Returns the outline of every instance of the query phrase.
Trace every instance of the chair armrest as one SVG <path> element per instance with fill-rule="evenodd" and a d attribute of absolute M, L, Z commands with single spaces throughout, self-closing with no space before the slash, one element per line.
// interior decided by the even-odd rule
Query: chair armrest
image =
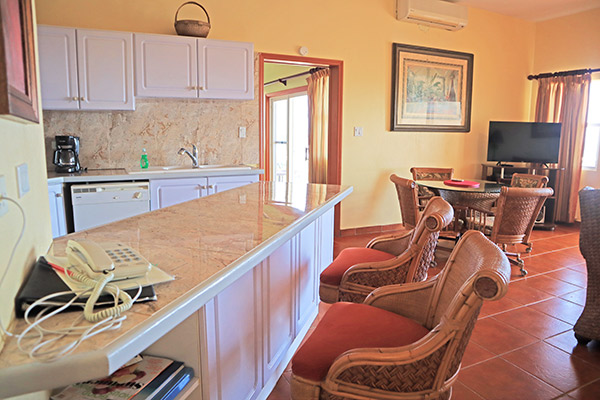
<path fill-rule="evenodd" d="M 438 325 L 423 338 L 409 345 L 392 348 L 362 348 L 350 350 L 340 355 L 332 364 L 325 379 L 324 388 L 335 393 L 343 394 L 346 390 L 351 393 L 356 393 L 357 388 L 363 389 L 365 395 L 371 388 L 390 391 L 388 385 L 410 388 L 415 391 L 426 390 L 434 390 L 437 374 L 443 366 L 442 364 L 447 350 L 446 345 L 453 336 L 453 330 L 443 326 Z M 385 370 L 393 381 L 373 379 L 373 376 L 381 375 Z M 425 371 L 425 370 L 437 372 L 432 374 L 422 374 L 417 378 L 410 371 Z M 451 377 L 450 385 L 454 381 L 455 377 Z"/>
<path fill-rule="evenodd" d="M 429 318 L 431 300 L 439 275 L 422 282 L 385 286 L 376 289 L 368 296 L 364 303 L 365 304 L 386 310 L 411 319 L 425 326 Z"/>
<path fill-rule="evenodd" d="M 368 243 L 366 247 L 386 252 L 391 254 L 398 255 L 402 254 L 408 247 L 413 233 L 412 228 L 411 230 L 404 232 L 396 234 L 392 234 L 380 236 L 373 239 Z"/>

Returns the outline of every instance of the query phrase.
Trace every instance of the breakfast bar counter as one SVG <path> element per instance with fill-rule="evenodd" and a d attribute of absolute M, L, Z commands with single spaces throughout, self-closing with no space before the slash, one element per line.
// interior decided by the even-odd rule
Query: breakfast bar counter
<path fill-rule="evenodd" d="M 55 255 L 63 255 L 67 239 L 84 238 L 100 242 L 120 242 L 137 250 L 153 264 L 177 278 L 173 281 L 156 285 L 158 300 L 133 306 L 119 330 L 102 333 L 84 342 L 72 353 L 57 361 L 49 363 L 34 362 L 18 350 L 14 338 L 9 339 L 0 354 L 0 398 L 58 387 L 111 374 L 138 353 L 169 357 L 183 362 L 194 369 L 199 385 L 189 396 L 196 399 L 254 399 L 267 397 L 318 313 L 318 275 L 332 261 L 334 207 L 353 190 L 349 186 L 259 182 L 203 198 L 176 205 L 56 239 L 54 245 Z M 65 326 L 71 323 L 75 313 L 63 313 L 52 325 Z M 14 332 L 23 331 L 24 323 L 18 319 L 10 329 Z"/>

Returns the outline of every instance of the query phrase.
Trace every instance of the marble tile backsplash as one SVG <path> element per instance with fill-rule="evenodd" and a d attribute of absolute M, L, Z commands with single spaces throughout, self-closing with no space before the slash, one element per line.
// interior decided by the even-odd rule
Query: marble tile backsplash
<path fill-rule="evenodd" d="M 56 135 L 72 135 L 80 137 L 80 161 L 82 166 L 92 169 L 101 168 L 121 168 L 134 169 L 139 168 L 142 149 L 146 148 L 151 166 L 179 165 L 192 165 L 189 157 L 176 154 L 180 147 L 191 148 L 191 144 L 196 144 L 199 150 L 199 162 L 206 164 L 259 164 L 259 133 L 258 102 L 256 96 L 254 100 L 243 101 L 237 100 L 169 99 L 136 99 L 136 111 L 44 111 L 44 124 L 48 169 L 53 169 L 52 161 L 53 151 L 52 143 Z M 238 138 L 238 129 L 241 125 L 247 128 L 246 138 Z"/>

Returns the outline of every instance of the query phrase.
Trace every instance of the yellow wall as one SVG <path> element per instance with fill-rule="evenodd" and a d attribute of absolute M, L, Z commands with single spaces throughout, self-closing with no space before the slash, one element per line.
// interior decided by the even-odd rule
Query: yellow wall
<path fill-rule="evenodd" d="M 270 82 L 285 77 L 305 72 L 311 69 L 312 67 L 273 63 L 265 63 L 264 68 L 264 82 Z M 306 79 L 309 75 L 304 75 L 299 77 L 287 80 L 287 86 L 280 83 L 276 83 L 266 86 L 264 90 L 266 94 L 282 91 L 308 85 Z"/>
<path fill-rule="evenodd" d="M 600 68 L 600 8 L 569 16 L 541 22 L 536 25 L 535 46 L 534 71 L 538 73 L 588 68 Z M 582 175 L 581 187 L 587 186 L 600 187 L 600 169 L 595 171 L 583 170 Z M 537 89 L 537 84 L 533 90 L 532 105 L 532 113 L 535 108 L 535 97 Z M 594 73 L 592 79 L 600 79 L 600 73 Z"/>
<path fill-rule="evenodd" d="M 459 177 L 470 178 L 479 176 L 481 162 L 485 160 L 488 123 L 490 119 L 523 120 L 528 118 L 532 84 L 525 79 L 532 70 L 535 27 L 533 23 L 475 9 L 469 9 L 469 25 L 461 31 L 451 32 L 402 22 L 395 20 L 395 2 L 390 0 L 355 1 L 337 0 L 291 0 L 283 2 L 260 0 L 237 2 L 233 8 L 230 1 L 204 0 L 203 4 L 210 13 L 212 27 L 209 38 L 255 42 L 255 51 L 295 55 L 300 46 L 308 47 L 310 56 L 344 60 L 344 73 L 342 175 L 343 184 L 354 186 L 354 193 L 342 203 L 342 228 L 389 224 L 401 221 L 393 188 L 387 177 L 394 172 L 407 177 L 411 166 L 454 166 Z M 471 133 L 402 133 L 389 131 L 391 84 L 392 46 L 393 42 L 475 53 L 474 69 L 472 128 Z M 40 23 L 89 28 L 174 34 L 172 18 L 181 0 L 38 0 L 38 19 Z M 364 127 L 364 137 L 352 137 L 354 125 Z M 192 18 L 201 14 L 191 7 L 181 17 Z"/>
<path fill-rule="evenodd" d="M 13 310 L 14 298 L 24 276 L 35 260 L 37 256 L 46 252 L 51 242 L 51 233 L 47 186 L 47 182 L 43 130 L 41 124 L 22 123 L 0 118 L 0 174 L 6 178 L 8 196 L 18 201 L 25 212 L 27 221 L 24 236 L 20 243 L 5 280 L 0 289 L 0 317 L 5 327 L 9 323 Z M 21 216 L 16 206 L 10 203 L 8 213 L 0 217 L 0 277 L 6 270 L 10 254 L 20 232 L 21 224 Z M 23 163 L 28 163 L 29 179 L 31 190 L 19 199 L 15 167 Z M 0 337 L 0 349 L 3 341 Z"/>

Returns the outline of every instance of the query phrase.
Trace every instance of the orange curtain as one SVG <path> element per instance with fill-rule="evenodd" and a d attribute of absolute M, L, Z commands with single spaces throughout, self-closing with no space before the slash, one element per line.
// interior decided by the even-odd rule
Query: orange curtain
<path fill-rule="evenodd" d="M 558 180 L 556 187 L 557 221 L 574 223 L 577 204 L 577 193 L 579 189 L 582 166 L 583 144 L 584 143 L 591 74 L 578 75 L 540 78 L 536 104 L 536 112 L 535 116 L 537 122 L 558 122 L 562 123 L 559 163 L 559 167 L 564 168 Z"/>
<path fill-rule="evenodd" d="M 309 118 L 309 183 L 327 183 L 328 145 L 329 111 L 329 69 L 321 69 L 311 74 L 307 79 L 308 84 Z"/>

